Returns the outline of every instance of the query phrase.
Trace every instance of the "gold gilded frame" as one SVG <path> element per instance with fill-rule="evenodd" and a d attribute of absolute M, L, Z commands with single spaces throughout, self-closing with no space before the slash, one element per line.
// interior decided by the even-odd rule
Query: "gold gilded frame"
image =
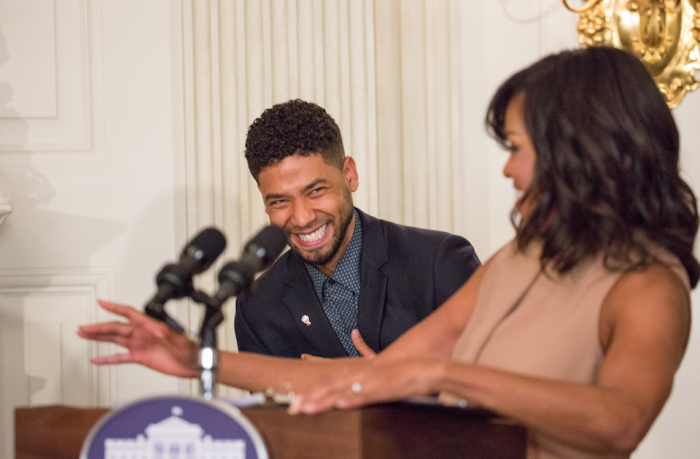
<path fill-rule="evenodd" d="M 694 77 L 695 71 L 700 69 L 700 0 L 588 0 L 579 8 L 570 7 L 567 0 L 562 0 L 565 7 L 572 12 L 581 14 L 578 23 L 579 43 L 588 46 L 612 46 L 632 53 L 642 60 L 650 72 L 671 109 L 677 107 L 688 92 L 696 90 L 700 84 Z"/>

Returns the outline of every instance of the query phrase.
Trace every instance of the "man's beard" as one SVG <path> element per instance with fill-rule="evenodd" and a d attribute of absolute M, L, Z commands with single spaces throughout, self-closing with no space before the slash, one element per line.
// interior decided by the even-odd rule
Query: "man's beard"
<path fill-rule="evenodd" d="M 310 264 L 317 266 L 326 264 L 336 255 L 346 235 L 352 219 L 353 213 L 353 208 L 351 207 L 346 217 L 342 215 L 340 217 L 341 219 L 338 225 L 333 224 L 334 230 L 330 247 L 327 251 L 323 252 L 317 251 L 307 252 L 309 251 L 303 252 L 294 244 L 289 244 L 292 249 L 305 261 Z M 288 243 L 291 240 L 289 232 L 287 236 Z"/>

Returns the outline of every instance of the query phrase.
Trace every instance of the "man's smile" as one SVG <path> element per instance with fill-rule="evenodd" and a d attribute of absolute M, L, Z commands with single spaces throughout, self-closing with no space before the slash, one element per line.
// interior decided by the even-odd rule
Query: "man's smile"
<path fill-rule="evenodd" d="M 325 241 L 328 230 L 328 224 L 326 223 L 316 230 L 310 233 L 293 233 L 297 238 L 300 242 L 300 245 L 306 248 L 313 247 L 319 245 Z"/>

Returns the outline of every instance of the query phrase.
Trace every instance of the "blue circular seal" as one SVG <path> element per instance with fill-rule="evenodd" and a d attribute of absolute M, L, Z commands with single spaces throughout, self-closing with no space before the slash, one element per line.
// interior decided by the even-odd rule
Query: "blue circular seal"
<path fill-rule="evenodd" d="M 82 447 L 80 459 L 202 459 L 206 458 L 229 459 L 268 459 L 268 454 L 261 436 L 252 424 L 237 408 L 222 401 L 209 401 L 192 397 L 171 396 L 145 399 L 108 412 L 93 428 Z"/>

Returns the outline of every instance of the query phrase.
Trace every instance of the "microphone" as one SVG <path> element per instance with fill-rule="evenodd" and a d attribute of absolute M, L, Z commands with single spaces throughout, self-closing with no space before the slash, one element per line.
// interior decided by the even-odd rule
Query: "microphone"
<path fill-rule="evenodd" d="M 185 247 L 180 256 L 178 264 L 182 266 L 194 275 L 206 271 L 214 262 L 224 250 L 226 246 L 226 238 L 217 228 L 211 227 L 203 230 L 189 243 Z"/>
<path fill-rule="evenodd" d="M 186 296 L 193 291 L 192 277 L 207 270 L 224 250 L 226 246 L 226 240 L 223 234 L 215 228 L 211 227 L 203 230 L 184 247 L 177 264 L 166 264 L 156 276 L 156 282 L 158 290 L 154 296 L 145 307 L 146 314 L 164 322 L 173 330 L 179 333 L 185 332 L 181 326 L 166 314 L 164 304 L 170 299 L 178 299 Z"/>
<path fill-rule="evenodd" d="M 281 227 L 270 225 L 265 227 L 252 239 L 245 245 L 240 260 L 230 262 L 223 266 L 218 275 L 220 287 L 214 298 L 219 304 L 222 304 L 229 298 L 247 290 L 253 282 L 255 274 L 268 268 L 276 260 L 287 244 L 286 236 Z"/>

